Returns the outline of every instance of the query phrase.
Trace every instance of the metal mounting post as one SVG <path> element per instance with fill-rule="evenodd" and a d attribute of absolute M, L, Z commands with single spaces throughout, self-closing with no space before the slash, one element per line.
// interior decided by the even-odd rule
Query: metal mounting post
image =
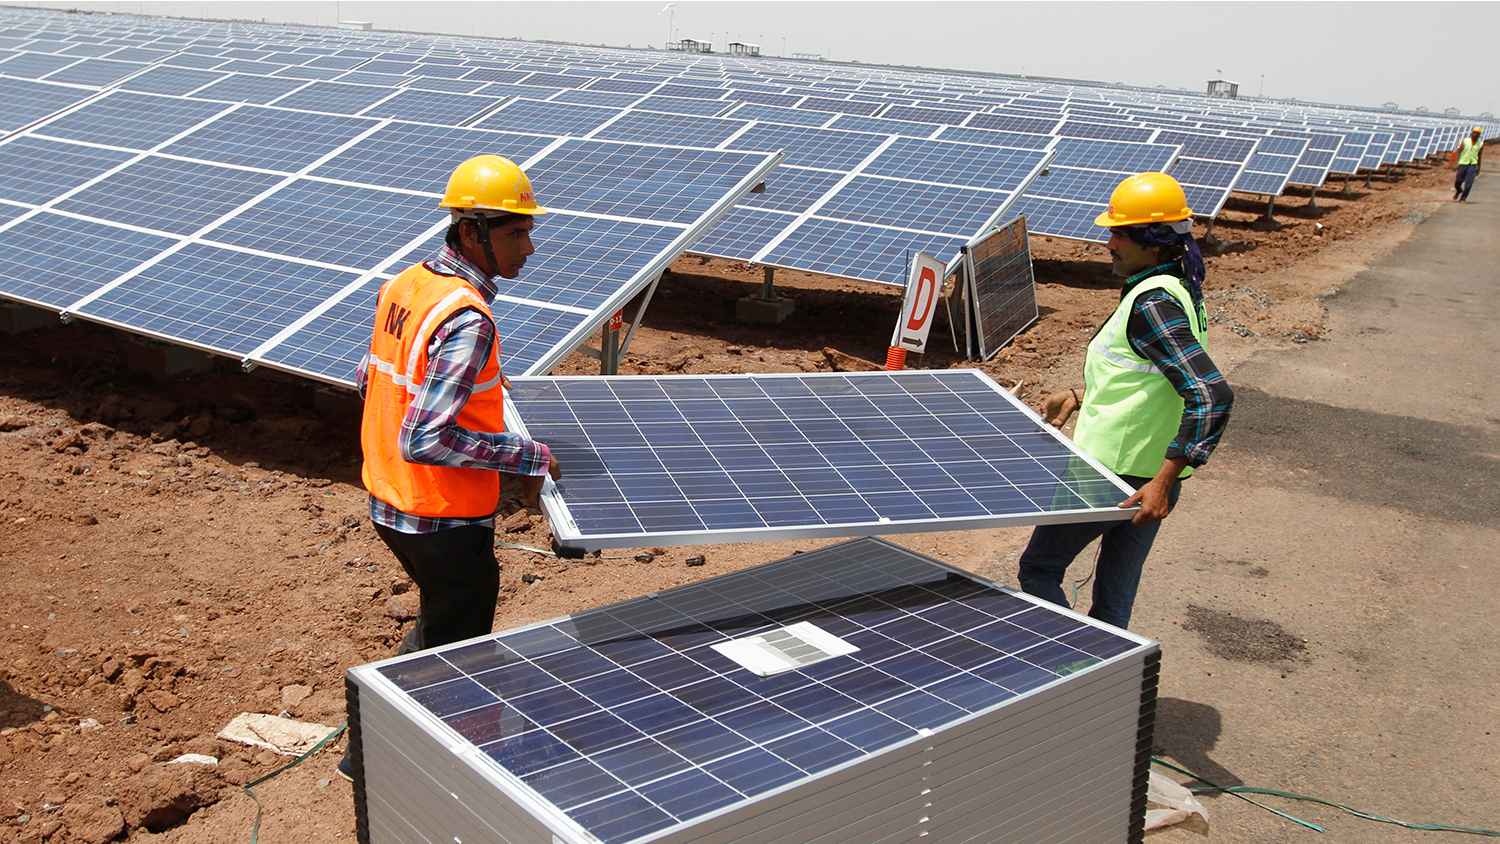
<path fill-rule="evenodd" d="M 1316 203 L 1316 198 L 1318 186 L 1314 185 L 1310 187 L 1310 194 L 1308 202 L 1306 206 L 1308 208 L 1317 208 Z"/>
<path fill-rule="evenodd" d="M 1340 196 L 1345 197 L 1349 197 L 1352 195 L 1349 188 L 1349 175 L 1345 174 L 1343 177 L 1343 189 Z"/>
<path fill-rule="evenodd" d="M 783 321 L 793 312 L 795 303 L 793 299 L 780 296 L 774 291 L 774 266 L 764 266 L 764 280 L 762 288 L 758 295 L 742 297 L 736 303 L 736 315 L 738 319 L 748 322 L 777 324 Z"/>

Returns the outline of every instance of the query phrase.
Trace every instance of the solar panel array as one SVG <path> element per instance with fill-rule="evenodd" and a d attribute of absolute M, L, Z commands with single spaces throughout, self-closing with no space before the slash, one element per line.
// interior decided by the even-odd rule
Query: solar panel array
<path fill-rule="evenodd" d="M 608 547 L 862 535 L 937 529 L 1120 519 L 1130 514 L 1116 506 L 1132 493 L 1007 391 L 976 369 L 789 375 L 514 379 L 511 394 L 521 432 L 548 444 L 568 471 L 560 482 L 547 484 L 543 497 L 555 543 L 577 553 Z"/>
<path fill-rule="evenodd" d="M 1194 211 L 1212 217 L 1232 189 L 1279 193 L 1286 183 L 1309 184 L 1318 177 L 1409 160 L 1449 148 L 1467 127 L 1450 120 L 1262 102 L 1228 102 L 1156 91 L 887 68 L 842 67 L 796 62 L 427 36 L 95 16 L 62 16 L 17 10 L 0 17 L 0 75 L 25 87 L 1 95 L 26 103 L 7 117 L 15 122 L 91 86 L 390 119 L 589 138 L 747 150 L 786 149 L 789 165 L 704 237 L 700 252 L 901 285 L 908 252 L 920 250 L 951 260 L 961 243 L 1024 208 L 1035 232 L 1094 241 L 1103 237 L 1079 221 L 1089 216 L 1077 196 L 1102 207 L 1117 170 L 1063 164 L 1087 171 L 1028 185 L 1057 139 L 1081 138 L 1112 143 L 1151 143 L 1155 130 L 1215 135 L 1234 130 L 1262 136 L 1289 131 L 1340 137 L 1337 147 L 1308 144 L 1300 153 L 1261 151 L 1227 184 L 1222 169 L 1190 161 L 1162 165 L 1192 187 Z M 952 167 L 903 169 L 917 157 L 972 157 L 1006 175 L 998 182 Z M 1395 136 L 1374 148 L 1358 139 L 1371 128 Z M 1130 154 L 1116 149 L 1116 166 Z"/>
<path fill-rule="evenodd" d="M 1157 645 L 986 582 L 876 538 L 860 539 L 624 603 L 351 669 L 351 741 L 357 753 L 356 813 L 368 840 L 545 840 L 583 842 L 834 840 L 861 843 L 933 834 L 944 840 L 1057 842 L 1137 839 L 1143 826 L 1145 773 L 1155 697 Z M 800 667 L 762 677 L 725 654 L 726 646 L 779 642 Z M 840 646 L 836 657 L 813 661 L 830 644 Z"/>
<path fill-rule="evenodd" d="M 1406 161 L 1450 148 L 1469 126 L 1445 119 L 1259 102 L 1233 103 L 1159 92 L 1000 77 L 447 37 L 13 10 L 0 11 L 0 107 L 0 296 L 340 384 L 349 384 L 375 291 L 382 280 L 436 248 L 444 222 L 432 202 L 455 161 L 478 150 L 504 152 L 530 169 L 543 200 L 559 210 L 538 228 L 539 255 L 496 304 L 510 372 L 544 373 L 684 250 L 902 285 L 910 253 L 919 250 L 953 261 L 961 245 L 1021 212 L 1035 233 L 1102 241 L 1092 221 L 1121 177 L 1161 168 L 1183 181 L 1195 212 L 1215 215 L 1232 189 L 1278 194 L 1285 185 Z M 787 153 L 783 168 L 760 167 L 776 149 Z"/>

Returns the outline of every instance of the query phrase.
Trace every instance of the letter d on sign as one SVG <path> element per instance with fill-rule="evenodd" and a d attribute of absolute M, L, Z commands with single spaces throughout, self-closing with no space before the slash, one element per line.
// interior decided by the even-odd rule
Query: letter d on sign
<path fill-rule="evenodd" d="M 946 267 L 943 263 L 924 253 L 917 253 L 914 258 L 906 290 L 902 313 L 891 341 L 891 346 L 918 353 L 924 353 L 927 339 Z"/>

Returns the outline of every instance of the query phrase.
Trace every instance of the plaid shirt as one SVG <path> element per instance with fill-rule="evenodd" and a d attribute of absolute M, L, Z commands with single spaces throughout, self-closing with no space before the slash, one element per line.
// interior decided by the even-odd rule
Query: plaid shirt
<path fill-rule="evenodd" d="M 1206 463 L 1226 428 L 1234 397 L 1233 392 L 1203 346 L 1193 334 L 1187 315 L 1178 300 L 1165 290 L 1157 290 L 1137 298 L 1127 320 L 1126 333 L 1131 346 L 1140 356 L 1153 363 L 1169 381 L 1186 404 L 1177 436 L 1166 449 L 1165 458 L 1185 457 L 1194 468 Z M 1157 269 L 1133 278 L 1122 291 L 1122 299 L 1138 280 L 1159 274 Z"/>
<path fill-rule="evenodd" d="M 467 309 L 458 312 L 438 326 L 428 344 L 428 371 L 403 421 L 398 440 L 403 460 L 421 464 L 489 469 L 508 473 L 534 476 L 547 474 L 551 453 L 547 446 L 513 433 L 487 433 L 466 429 L 457 424 L 457 417 L 468 400 L 476 377 L 496 340 L 494 324 L 477 310 Z M 494 515 L 477 518 L 438 518 L 406 513 L 371 495 L 369 516 L 378 524 L 408 534 L 421 534 L 470 525 L 493 525 Z M 445 246 L 425 265 L 435 273 L 463 277 L 490 303 L 498 290 L 490 278 L 460 255 Z M 360 395 L 364 399 L 368 374 L 368 351 L 355 376 Z"/>

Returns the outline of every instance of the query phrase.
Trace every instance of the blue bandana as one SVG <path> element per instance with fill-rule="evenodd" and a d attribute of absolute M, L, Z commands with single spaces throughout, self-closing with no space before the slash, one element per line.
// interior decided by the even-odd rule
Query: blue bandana
<path fill-rule="evenodd" d="M 1133 242 L 1142 247 L 1158 247 L 1181 246 L 1183 251 L 1180 262 L 1189 292 L 1195 302 L 1202 303 L 1202 283 L 1206 274 L 1206 267 L 1199 248 L 1191 233 L 1191 219 L 1177 222 L 1140 224 L 1119 227 Z"/>

